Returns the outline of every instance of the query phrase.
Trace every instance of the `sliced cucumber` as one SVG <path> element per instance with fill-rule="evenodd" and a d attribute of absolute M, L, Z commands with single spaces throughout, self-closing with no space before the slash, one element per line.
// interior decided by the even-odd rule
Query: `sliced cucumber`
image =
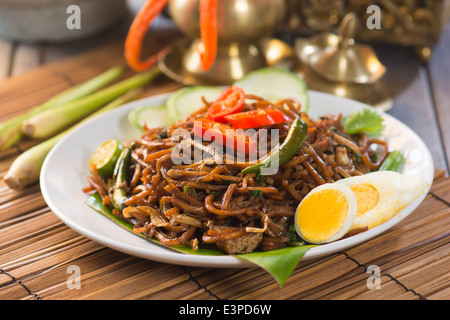
<path fill-rule="evenodd" d="M 193 86 L 191 87 L 186 87 L 178 90 L 168 98 L 167 103 L 166 101 L 169 116 L 172 120 L 174 122 L 185 119 L 190 115 L 201 108 L 204 105 L 202 101 L 202 97 L 211 102 L 217 99 L 222 92 L 223 92 L 223 88 L 211 86 Z"/>
<path fill-rule="evenodd" d="M 145 123 L 148 128 L 149 128 L 170 126 L 173 122 L 169 116 L 167 108 L 164 104 L 159 106 L 147 106 L 139 107 L 134 109 L 128 113 L 128 118 L 131 124 L 143 132 Z"/>
<path fill-rule="evenodd" d="M 233 85 L 241 88 L 248 94 L 252 94 L 260 96 L 272 102 L 276 102 L 282 99 L 293 98 L 299 101 L 302 107 L 302 111 L 307 112 L 309 108 L 309 98 L 306 84 L 302 78 L 286 69 L 279 67 L 267 67 L 250 72 L 241 79 L 236 81 Z"/>

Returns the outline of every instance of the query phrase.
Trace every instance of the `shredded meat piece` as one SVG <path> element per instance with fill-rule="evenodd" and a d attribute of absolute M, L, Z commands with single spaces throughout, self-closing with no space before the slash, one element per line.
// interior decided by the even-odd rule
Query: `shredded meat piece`
<path fill-rule="evenodd" d="M 247 233 L 242 236 L 237 238 L 227 240 L 217 243 L 218 247 L 220 248 L 228 254 L 232 255 L 237 254 L 243 254 L 253 252 L 258 246 L 263 238 L 263 233 Z"/>

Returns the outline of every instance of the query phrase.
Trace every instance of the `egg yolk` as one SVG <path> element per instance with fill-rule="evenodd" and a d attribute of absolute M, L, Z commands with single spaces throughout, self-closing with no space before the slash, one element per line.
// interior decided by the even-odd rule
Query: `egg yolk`
<path fill-rule="evenodd" d="M 355 195 L 357 206 L 357 216 L 360 216 L 372 209 L 378 202 L 379 198 L 379 194 L 376 188 L 372 185 L 365 183 L 357 184 L 350 187 Z"/>
<path fill-rule="evenodd" d="M 314 193 L 303 200 L 297 211 L 298 218 L 297 223 L 304 239 L 307 239 L 311 241 L 325 241 L 332 236 L 337 233 L 344 223 L 347 217 L 349 208 L 349 203 L 345 194 L 339 190 L 331 189 L 324 189 L 319 192 Z"/>

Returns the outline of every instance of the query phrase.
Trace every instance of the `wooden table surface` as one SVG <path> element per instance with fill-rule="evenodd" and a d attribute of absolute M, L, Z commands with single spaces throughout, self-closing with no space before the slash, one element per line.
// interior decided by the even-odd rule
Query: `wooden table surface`
<path fill-rule="evenodd" d="M 450 299 L 448 245 L 449 247 L 450 179 L 443 177 L 448 174 L 450 165 L 450 37 L 450 25 L 447 25 L 428 62 L 422 62 L 411 48 L 384 45 L 375 47 L 381 61 L 388 69 L 384 80 L 392 93 L 393 107 L 387 112 L 412 128 L 425 142 L 431 151 L 439 179 L 434 184 L 430 194 L 412 218 L 372 242 L 299 267 L 286 285 L 287 289 L 279 289 L 264 271 L 216 269 L 182 267 L 153 262 L 125 255 L 92 242 L 63 225 L 45 205 L 37 185 L 20 191 L 11 191 L 0 180 L 0 299 L 254 299 Z M 36 75 L 47 66 L 57 66 L 64 61 L 123 40 L 128 20 L 114 29 L 89 39 L 73 43 L 54 45 L 21 43 L 0 38 L 0 94 L 5 93 L 1 88 L 12 88 L 21 81 L 32 85 Z M 35 231 L 43 241 L 45 227 L 52 230 L 47 236 L 55 235 L 58 246 L 45 245 L 41 248 L 31 248 L 32 255 L 28 257 L 21 249 L 31 246 L 29 235 L 22 235 L 18 232 L 17 241 L 12 236 L 11 227 L 28 219 L 40 218 L 49 224 L 37 226 Z M 66 273 L 60 274 L 58 281 L 48 276 L 70 264 L 83 265 L 92 278 L 87 277 L 83 284 L 93 282 L 89 290 L 68 290 L 65 286 Z M 370 256 L 367 250 L 383 241 L 406 235 L 415 240 L 404 246 L 398 246 L 388 251 Z M 365 285 L 368 264 L 380 265 L 382 269 L 382 290 L 369 290 Z M 31 144 L 24 143 L 2 154 L 0 158 L 0 178 L 4 175 L 13 159 Z M 171 24 L 162 21 L 158 30 L 152 29 L 151 35 L 156 42 L 163 44 L 176 32 Z M 149 95 L 172 90 L 178 86 L 169 79 L 165 79 L 148 92 Z M 0 121 L 18 112 L 9 103 L 0 105 Z M 307 279 L 318 286 L 307 286 L 301 290 L 294 286 L 296 279 Z M 118 278 L 112 283 L 107 280 L 106 274 L 114 270 Z M 433 218 L 426 222 L 419 214 L 433 211 Z M 428 226 L 429 236 L 416 227 L 421 223 Z M 339 275 L 329 276 L 324 266 L 333 268 Z M 101 270 L 92 269 L 96 261 L 102 261 Z M 67 243 L 57 237 L 56 228 L 59 235 L 67 236 Z M 141 280 L 152 281 L 151 285 L 145 286 Z M 32 106 L 17 106 L 18 111 Z M 75 255 L 61 258 L 59 254 Z M 0 100 L 7 101 L 8 97 L 0 96 Z M 57 262 L 50 259 L 59 256 Z M 11 95 L 19 95 L 9 90 Z M 123 290 L 115 291 L 119 286 Z"/>

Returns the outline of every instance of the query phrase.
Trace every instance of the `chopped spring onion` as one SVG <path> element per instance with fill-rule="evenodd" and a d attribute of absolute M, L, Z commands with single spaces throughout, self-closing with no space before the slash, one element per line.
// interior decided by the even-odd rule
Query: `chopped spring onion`
<path fill-rule="evenodd" d="M 255 197 L 263 197 L 263 191 L 259 189 L 252 189 L 250 190 L 249 191 L 249 195 Z"/>
<path fill-rule="evenodd" d="M 398 172 L 400 167 L 404 160 L 404 154 L 401 152 L 396 150 L 391 152 L 390 152 L 379 168 L 380 171 L 396 171 Z"/>

